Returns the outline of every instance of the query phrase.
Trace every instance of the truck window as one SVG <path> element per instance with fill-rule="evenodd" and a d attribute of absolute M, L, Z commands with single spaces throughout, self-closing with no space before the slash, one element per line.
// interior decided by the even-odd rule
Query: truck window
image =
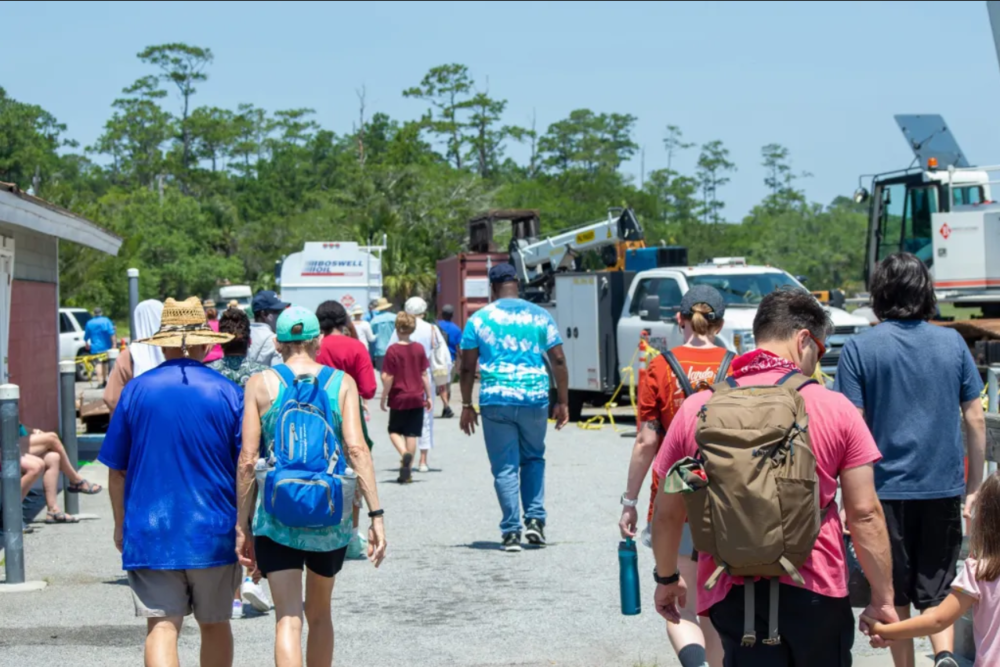
<path fill-rule="evenodd" d="M 679 284 L 675 278 L 650 278 L 642 280 L 636 288 L 630 307 L 630 315 L 638 315 L 643 300 L 648 296 L 655 295 L 659 297 L 661 319 L 668 317 L 679 308 L 683 296 Z"/>
<path fill-rule="evenodd" d="M 691 286 L 698 285 L 708 285 L 713 287 L 721 293 L 727 305 L 757 305 L 768 294 L 782 287 L 802 287 L 785 273 L 767 273 L 755 274 L 705 274 L 689 276 L 688 280 Z"/>
<path fill-rule="evenodd" d="M 74 333 L 75 330 L 69 317 L 66 313 L 60 313 L 60 333 Z"/>
<path fill-rule="evenodd" d="M 967 186 L 952 189 L 952 200 L 953 206 L 971 205 L 981 203 L 983 200 L 981 186 Z"/>
<path fill-rule="evenodd" d="M 932 227 L 931 214 L 938 211 L 937 186 L 932 186 L 910 189 L 907 204 L 907 212 L 904 218 L 905 222 L 905 229 L 902 247 L 904 251 L 914 254 L 926 263 L 932 259 Z"/>
<path fill-rule="evenodd" d="M 907 189 L 905 183 L 895 183 L 882 186 L 879 196 L 882 196 L 879 226 L 880 235 L 877 259 L 880 261 L 889 255 L 900 251 L 901 247 L 903 227 L 907 206 Z"/>

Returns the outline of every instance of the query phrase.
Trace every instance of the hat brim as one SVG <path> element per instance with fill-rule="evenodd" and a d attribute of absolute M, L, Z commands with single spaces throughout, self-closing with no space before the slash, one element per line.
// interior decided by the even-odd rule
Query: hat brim
<path fill-rule="evenodd" d="M 210 330 L 186 333 L 172 332 L 159 333 L 148 338 L 135 341 L 137 343 L 170 348 L 186 346 L 194 346 L 224 344 L 234 340 L 234 335 L 226 333 L 217 333 Z"/>
<path fill-rule="evenodd" d="M 392 304 L 391 303 L 383 306 L 380 306 L 373 309 L 374 312 L 382 312 L 391 308 L 392 308 Z"/>

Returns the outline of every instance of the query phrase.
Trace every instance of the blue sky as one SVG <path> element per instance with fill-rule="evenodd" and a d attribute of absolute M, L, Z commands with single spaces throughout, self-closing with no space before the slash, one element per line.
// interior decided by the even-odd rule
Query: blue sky
<path fill-rule="evenodd" d="M 365 85 L 369 109 L 400 118 L 415 118 L 425 110 L 422 102 L 403 98 L 400 91 L 418 83 L 429 67 L 453 61 L 467 65 L 480 86 L 509 101 L 505 122 L 528 125 L 534 110 L 540 131 L 577 108 L 637 115 L 635 139 L 645 150 L 646 171 L 665 166 L 662 138 L 667 123 L 679 125 L 690 141 L 723 140 L 739 169 L 721 192 L 729 219 L 738 219 L 765 194 L 759 147 L 775 141 L 790 148 L 795 167 L 813 174 L 804 184 L 810 198 L 825 203 L 856 188 L 859 175 L 908 166 L 912 156 L 892 118 L 895 113 L 943 113 L 972 164 L 1000 164 L 1000 71 L 984 2 L 457 2 L 198 2 L 3 2 L 0 35 L 6 62 L 0 82 L 14 98 L 41 105 L 69 126 L 69 134 L 86 146 L 97 138 L 121 89 L 149 71 L 134 56 L 147 45 L 178 41 L 210 47 L 215 55 L 208 82 L 201 86 L 195 103 L 233 108 L 246 101 L 270 110 L 311 107 L 321 124 L 339 133 L 349 131 L 358 114 L 355 90 Z M 695 150 L 678 160 L 681 171 L 694 171 Z M 639 178 L 639 156 L 624 169 Z M 511 156 L 524 159 L 527 150 L 511 147 Z"/>

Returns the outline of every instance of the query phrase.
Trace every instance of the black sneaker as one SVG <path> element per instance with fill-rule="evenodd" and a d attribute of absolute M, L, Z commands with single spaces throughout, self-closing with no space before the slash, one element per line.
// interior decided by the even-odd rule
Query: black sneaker
<path fill-rule="evenodd" d="M 527 519 L 526 524 L 525 537 L 529 544 L 539 547 L 544 547 L 546 543 L 544 532 L 544 522 L 538 519 Z"/>
<path fill-rule="evenodd" d="M 502 549 L 507 552 L 518 552 L 522 551 L 521 542 L 521 535 L 517 531 L 503 534 L 503 542 Z"/>
<path fill-rule="evenodd" d="M 401 484 L 404 484 L 412 482 L 412 467 L 413 455 L 408 453 L 402 457 L 399 477 L 397 481 Z"/>
<path fill-rule="evenodd" d="M 444 409 L 442 415 L 442 419 L 447 419 L 454 418 L 455 414 L 449 406 Z"/>
<path fill-rule="evenodd" d="M 946 651 L 942 651 L 935 656 L 935 667 L 959 667 L 958 663 L 951 652 Z"/>

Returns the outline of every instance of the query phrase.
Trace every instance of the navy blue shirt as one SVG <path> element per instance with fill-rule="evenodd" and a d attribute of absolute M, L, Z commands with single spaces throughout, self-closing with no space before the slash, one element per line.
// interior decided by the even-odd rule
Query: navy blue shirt
<path fill-rule="evenodd" d="M 919 321 L 896 321 L 890 319 L 851 339 L 844 346 L 838 365 L 834 389 L 843 393 L 856 407 L 863 408 L 865 419 L 883 456 L 875 465 L 875 482 L 879 498 L 887 500 L 939 499 L 960 496 L 965 490 L 960 404 L 979 398 L 983 383 L 968 348 L 957 331 Z"/>
<path fill-rule="evenodd" d="M 114 470 L 126 470 L 124 497 L 125 502 L 123 569 L 200 569 L 235 563 L 236 469 L 241 442 L 243 392 L 237 385 L 201 363 L 190 359 L 170 360 L 130 381 L 125 387 L 102 446 L 98 460 Z"/>
<path fill-rule="evenodd" d="M 453 361 L 457 359 L 457 352 L 462 336 L 462 330 L 455 324 L 451 321 L 445 320 L 439 320 L 437 323 L 447 340 L 447 345 Z"/>

